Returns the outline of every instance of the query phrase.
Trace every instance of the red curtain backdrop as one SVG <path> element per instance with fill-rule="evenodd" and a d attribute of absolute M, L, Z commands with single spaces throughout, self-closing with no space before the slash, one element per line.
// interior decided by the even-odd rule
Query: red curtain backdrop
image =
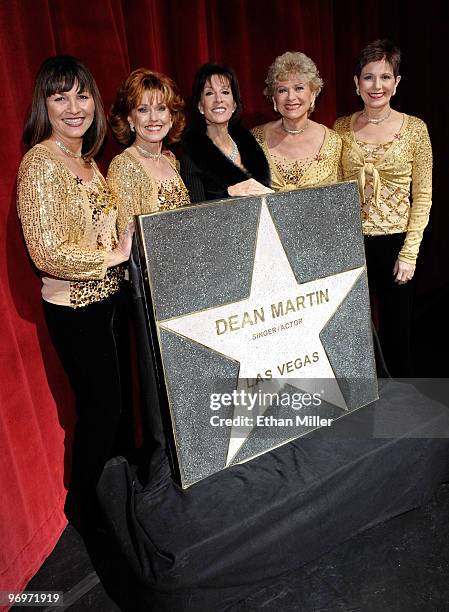
<path fill-rule="evenodd" d="M 142 65 L 167 73 L 177 81 L 185 98 L 189 96 L 194 74 L 199 65 L 211 59 L 228 63 L 236 69 L 241 85 L 245 111 L 245 122 L 249 127 L 274 116 L 262 93 L 267 68 L 275 56 L 287 50 L 302 50 L 315 60 L 326 83 L 313 118 L 330 126 L 336 116 L 357 110 L 357 102 L 352 81 L 354 57 L 362 46 L 378 36 L 390 36 L 403 48 L 406 68 L 398 102 L 406 112 L 419 115 L 429 124 L 436 155 L 436 185 L 431 227 L 425 240 L 425 258 L 421 283 L 425 290 L 447 282 L 447 242 L 442 230 L 447 226 L 447 211 L 437 170 L 447 163 L 444 145 L 447 141 L 446 90 L 444 45 L 448 20 L 447 2 L 430 2 L 425 10 L 411 15 L 409 2 L 339 0 L 49 0 L 10 0 L 0 3 L 0 56 L 2 133 L 0 199 L 0 293 L 1 321 L 0 441 L 2 452 L 0 480 L 0 590 L 19 590 L 26 584 L 52 549 L 66 523 L 62 512 L 73 422 L 73 397 L 45 330 L 40 303 L 40 281 L 27 256 L 15 210 L 15 177 L 23 152 L 20 141 L 36 71 L 46 57 L 60 52 L 77 56 L 92 69 L 108 109 L 119 84 L 129 71 Z M 104 168 L 118 149 L 110 137 L 99 164 Z"/>

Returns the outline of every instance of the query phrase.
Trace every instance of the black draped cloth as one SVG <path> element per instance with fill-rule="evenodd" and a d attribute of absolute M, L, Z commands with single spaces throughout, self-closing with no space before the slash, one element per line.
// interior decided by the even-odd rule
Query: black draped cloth
<path fill-rule="evenodd" d="M 122 457 L 109 461 L 98 488 L 100 502 L 117 543 L 142 585 L 142 595 L 148 602 L 146 609 L 209 612 L 224 610 L 279 575 L 308 563 L 343 541 L 372 526 L 425 503 L 439 484 L 449 478 L 449 415 L 446 407 L 423 396 L 411 385 L 388 381 L 381 389 L 380 400 L 335 422 L 331 428 L 323 428 L 246 463 L 213 475 L 184 491 L 172 481 L 162 452 L 159 468 L 154 470 L 149 482 L 144 487 L 139 483 L 133 468 Z"/>

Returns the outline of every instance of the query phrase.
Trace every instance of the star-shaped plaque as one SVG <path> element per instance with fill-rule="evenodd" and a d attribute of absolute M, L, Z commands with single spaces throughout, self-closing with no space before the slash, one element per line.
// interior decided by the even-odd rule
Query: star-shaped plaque
<path fill-rule="evenodd" d="M 316 379 L 319 379 L 321 398 L 345 411 L 347 407 L 320 337 L 320 332 L 335 313 L 364 271 L 364 266 L 302 284 L 296 279 L 266 204 L 263 197 L 258 229 L 250 294 L 246 299 L 178 317 L 159 321 L 160 328 L 168 330 L 202 345 L 240 364 L 238 389 L 245 388 L 247 380 L 270 381 L 271 386 L 278 379 L 291 379 L 290 384 L 305 391 L 316 392 Z M 231 437 L 226 464 L 230 464 L 251 431 L 251 426 Z"/>

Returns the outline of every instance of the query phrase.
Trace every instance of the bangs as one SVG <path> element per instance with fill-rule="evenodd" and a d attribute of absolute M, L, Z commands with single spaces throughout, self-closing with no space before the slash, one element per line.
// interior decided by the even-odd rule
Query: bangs
<path fill-rule="evenodd" d="M 310 73 L 308 74 L 303 71 L 299 72 L 297 68 L 292 70 L 287 69 L 280 72 L 276 75 L 276 82 L 288 81 L 292 80 L 293 81 L 297 80 L 299 82 L 305 83 L 309 83 L 313 77 Z"/>
<path fill-rule="evenodd" d="M 231 85 L 231 81 L 229 76 L 225 74 L 220 73 L 216 73 L 207 77 L 205 81 L 205 86 L 210 86 L 211 84 L 212 79 L 214 76 L 218 79 L 220 83 L 228 87 L 232 86 Z"/>
<path fill-rule="evenodd" d="M 150 102 L 152 104 L 156 104 L 161 103 L 166 101 L 167 97 L 167 93 L 164 87 L 159 83 L 152 83 L 148 82 L 150 83 L 144 84 L 144 88 L 142 92 L 142 97 L 146 93 L 148 93 Z"/>
<path fill-rule="evenodd" d="M 163 103 L 170 105 L 172 100 L 173 94 L 171 89 L 164 83 L 160 79 L 152 77 L 146 77 L 140 82 L 136 83 L 132 91 L 129 92 L 129 97 L 130 109 L 135 108 L 141 103 L 143 96 L 147 93 L 149 97 L 150 104 L 156 104 Z"/>
<path fill-rule="evenodd" d="M 49 97 L 57 93 L 68 92 L 77 84 L 77 92 L 89 91 L 91 94 L 91 88 L 86 75 L 82 73 L 74 67 L 61 66 L 59 70 L 55 70 L 55 72 L 49 76 L 45 83 L 44 89 L 45 97 Z"/>

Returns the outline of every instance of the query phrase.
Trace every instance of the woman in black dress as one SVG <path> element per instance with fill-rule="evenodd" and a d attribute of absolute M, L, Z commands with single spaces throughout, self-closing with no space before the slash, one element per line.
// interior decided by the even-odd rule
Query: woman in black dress
<path fill-rule="evenodd" d="M 181 160 L 181 175 L 189 191 L 191 202 L 197 202 L 236 196 L 261 195 L 271 192 L 269 166 L 262 150 L 250 132 L 239 125 L 239 118 L 242 107 L 237 79 L 232 69 L 224 65 L 209 63 L 200 68 L 195 78 L 192 97 L 192 119 L 183 139 L 183 148 L 184 154 Z"/>

